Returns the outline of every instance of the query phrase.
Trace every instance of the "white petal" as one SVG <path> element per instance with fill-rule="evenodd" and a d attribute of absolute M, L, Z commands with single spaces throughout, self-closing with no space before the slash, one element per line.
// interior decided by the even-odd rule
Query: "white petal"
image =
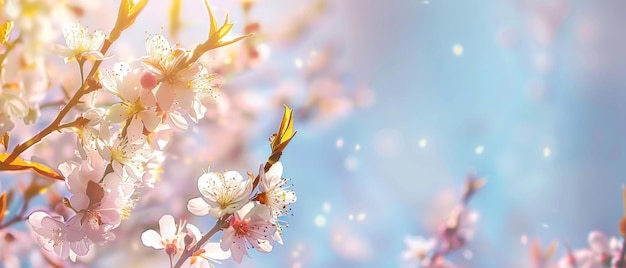
<path fill-rule="evenodd" d="M 257 210 L 260 210 L 257 208 L 254 212 L 253 209 L 255 206 L 253 202 L 248 202 L 248 203 L 244 205 L 241 209 L 236 212 L 240 218 L 241 219 L 243 219 L 250 216 L 251 215 Z M 256 206 L 259 207 L 265 207 L 267 206 L 259 205 L 261 206 Z"/>
<path fill-rule="evenodd" d="M 189 212 L 197 216 L 204 216 L 208 214 L 211 207 L 210 206 L 202 197 L 197 197 L 199 198 L 195 198 L 188 201 L 187 210 L 188 208 Z"/>
<path fill-rule="evenodd" d="M 195 239 L 197 241 L 201 239 L 202 235 L 199 229 L 194 225 L 189 223 L 189 224 L 186 225 L 186 227 L 189 235 L 189 232 Z"/>
<path fill-rule="evenodd" d="M 272 238 L 273 240 L 282 245 L 283 245 L 283 241 L 281 235 L 280 236 L 280 232 L 277 231 L 273 234 Z"/>
<path fill-rule="evenodd" d="M 197 185 L 200 192 L 203 196 L 209 198 L 213 198 L 212 193 L 206 190 L 210 189 L 211 185 L 214 185 L 214 183 L 219 181 L 219 175 L 215 173 L 211 172 L 207 173 L 205 173 L 198 178 L 198 182 Z"/>
<path fill-rule="evenodd" d="M 141 238 L 142 242 L 145 246 L 152 247 L 155 249 L 163 249 L 164 247 L 161 241 L 162 237 L 154 230 L 150 229 L 142 233 Z"/>
<path fill-rule="evenodd" d="M 173 238 L 176 234 L 175 218 L 171 215 L 166 214 L 161 217 L 159 221 L 159 224 L 161 237 L 166 238 L 164 239 Z"/>
<path fill-rule="evenodd" d="M 131 70 L 130 65 L 126 62 L 118 62 L 114 64 L 113 70 L 113 74 L 119 78 L 123 78 L 128 75 L 128 74 Z M 124 79 L 119 79 L 120 81 Z"/>
<path fill-rule="evenodd" d="M 215 260 L 224 260 L 230 258 L 231 255 L 230 251 L 226 250 L 227 251 L 221 249 L 220 243 L 208 243 L 202 248 L 205 249 L 205 250 L 208 257 Z"/>
<path fill-rule="evenodd" d="M 42 211 L 34 211 L 28 218 L 28 223 L 35 229 L 42 228 L 42 221 L 45 217 L 49 217 L 50 216 L 46 213 Z"/>
<path fill-rule="evenodd" d="M 116 103 L 111 106 L 108 110 L 106 114 L 105 119 L 106 120 L 110 123 L 115 124 L 120 123 L 127 119 L 128 117 L 128 110 L 127 106 L 122 103 Z"/>
<path fill-rule="evenodd" d="M 283 170 L 283 166 L 281 162 L 279 161 L 275 163 L 274 163 L 265 175 L 270 181 L 283 179 L 282 178 Z"/>
<path fill-rule="evenodd" d="M 183 116 L 175 112 L 173 112 L 168 114 L 168 121 L 171 127 L 176 130 L 179 131 L 186 131 L 188 127 L 188 123 Z"/>
<path fill-rule="evenodd" d="M 239 172 L 235 171 L 228 171 L 224 173 L 224 176 L 226 179 L 228 181 L 232 179 L 239 181 L 243 181 L 243 177 L 242 176 Z"/>
<path fill-rule="evenodd" d="M 23 99 L 19 97 L 15 96 L 12 96 L 7 98 L 7 107 L 8 111 L 10 114 L 19 118 L 23 118 L 28 115 L 29 107 L 28 103 Z"/>

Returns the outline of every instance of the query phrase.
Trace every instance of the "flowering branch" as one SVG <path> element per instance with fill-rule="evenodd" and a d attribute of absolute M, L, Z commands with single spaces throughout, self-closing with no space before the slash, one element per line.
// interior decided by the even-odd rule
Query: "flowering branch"
<path fill-rule="evenodd" d="M 474 226 L 478 217 L 477 213 L 467 208 L 467 204 L 477 191 L 485 185 L 486 180 L 482 178 L 477 178 L 471 173 L 467 178 L 463 195 L 461 199 L 460 205 L 453 210 L 448 220 L 442 227 L 438 238 L 431 238 L 427 240 L 421 237 L 412 238 L 408 237 L 404 240 L 408 247 L 403 256 L 404 260 L 408 262 L 415 263 L 420 267 L 453 267 L 446 262 L 445 256 L 450 253 L 461 248 L 472 238 L 474 231 Z"/>
<path fill-rule="evenodd" d="M 188 258 L 192 257 L 194 253 L 196 253 L 199 249 L 202 246 L 210 240 L 210 238 L 226 227 L 228 222 L 230 215 L 220 218 L 214 225 L 196 244 L 186 247 L 180 257 L 176 263 L 172 268 L 180 268 Z"/>
<path fill-rule="evenodd" d="M 285 111 L 282 118 L 280 126 L 277 131 L 270 137 L 270 142 L 272 153 L 255 178 L 251 188 L 250 193 L 254 192 L 260 181 L 265 180 L 265 173 L 268 173 L 274 164 L 278 163 L 283 151 L 297 132 L 293 128 L 293 110 L 285 105 Z M 193 245 L 186 245 L 180 257 L 173 268 L 180 268 L 186 260 L 196 254 L 201 247 L 210 240 L 211 237 L 221 230 L 228 228 L 233 217 L 237 217 L 232 212 L 219 217 L 212 229 Z M 264 205 L 268 205 L 268 189 L 263 189 L 250 200 L 257 201 Z M 195 214 L 195 210 L 191 209 L 193 198 L 189 205 L 190 211 Z M 284 182 L 277 186 L 281 187 Z M 282 164 L 279 166 L 282 168 Z"/>
<path fill-rule="evenodd" d="M 4 161 L 0 162 L 0 170 L 6 170 L 6 166 L 14 161 L 19 155 L 32 146 L 36 144 L 49 134 L 60 129 L 61 122 L 73 107 L 80 102 L 81 97 L 91 92 L 98 90 L 101 86 L 94 77 L 103 60 L 96 60 L 85 80 L 82 68 L 85 59 L 78 59 L 81 75 L 81 86 L 59 113 L 55 119 L 45 128 L 25 142 L 17 145 L 9 156 Z M 130 0 L 122 0 L 120 7 L 120 12 L 115 26 L 111 31 L 109 39 L 105 39 L 102 47 L 99 52 L 104 55 L 119 36 L 123 30 L 129 27 L 134 21 L 147 2 L 147 0 L 142 0 L 139 4 L 135 5 Z M 122 10 L 123 7 L 127 9 Z"/>

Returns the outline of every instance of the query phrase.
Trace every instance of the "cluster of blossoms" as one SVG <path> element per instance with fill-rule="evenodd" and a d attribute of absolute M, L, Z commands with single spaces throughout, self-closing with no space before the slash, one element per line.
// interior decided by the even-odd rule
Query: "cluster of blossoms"
<path fill-rule="evenodd" d="M 118 102 L 106 108 L 93 105 L 78 118 L 74 127 L 78 135 L 76 156 L 80 158 L 79 162 L 69 161 L 58 166 L 72 196 L 64 202 L 75 214 L 67 219 L 42 212 L 33 213 L 28 221 L 38 235 L 38 240 L 44 248 L 55 251 L 61 258 L 84 256 L 93 244 L 102 244 L 115 238 L 111 231 L 119 226 L 121 220 L 129 215 L 135 201 L 134 193 L 138 187 L 153 184 L 154 171 L 147 168 L 154 155 L 160 155 L 174 134 L 188 129 L 187 117 L 194 122 L 202 118 L 210 97 L 214 95 L 217 87 L 207 69 L 195 62 L 187 63 L 190 51 L 172 47 L 163 36 L 158 35 L 148 38 L 146 43 L 147 55 L 140 60 L 141 65 L 134 69 L 126 62 L 115 63 L 113 71 L 101 71 L 97 85 L 88 85 L 96 90 L 100 87 L 107 93 L 117 98 Z M 81 64 L 87 60 L 103 60 L 105 55 L 100 51 L 106 38 L 100 30 L 91 34 L 77 23 L 73 23 L 63 30 L 68 47 L 60 49 L 66 62 L 77 61 Z"/>
<path fill-rule="evenodd" d="M 180 260 L 184 261 L 186 253 L 191 255 L 190 264 L 198 264 L 205 260 L 214 261 L 231 257 L 240 264 L 244 255 L 248 255 L 247 249 L 252 248 L 264 253 L 272 251 L 275 242 L 282 244 L 281 231 L 285 223 L 281 218 L 289 214 L 289 206 L 296 201 L 295 193 L 288 189 L 287 180 L 282 177 L 283 165 L 277 161 L 266 173 L 262 165 L 258 178 L 258 190 L 254 190 L 255 178 L 251 176 L 244 179 L 242 175 L 235 171 L 228 171 L 222 174 L 211 172 L 203 174 L 198 180 L 198 188 L 202 196 L 189 200 L 187 207 L 192 214 L 199 216 L 208 216 L 218 219 L 213 232 L 222 229 L 223 233 L 220 243 L 208 243 L 202 247 L 202 242 L 206 242 L 214 233 L 210 232 L 203 239 L 194 225 L 186 224 L 186 232 L 182 231 L 186 223 L 182 222 L 176 226 L 172 215 L 164 215 L 159 222 L 160 234 L 153 230 L 145 231 L 141 236 L 144 245 L 158 249 L 164 249 L 170 260 L 180 254 Z"/>
<path fill-rule="evenodd" d="M 485 179 L 477 179 L 473 175 L 469 175 L 466 182 L 465 192 L 461 201 L 450 214 L 448 220 L 440 226 L 439 231 L 437 236 L 426 239 L 419 236 L 414 237 L 410 236 L 405 238 L 405 243 L 407 248 L 402 255 L 402 262 L 407 267 L 451 268 L 455 267 L 452 263 L 445 259 L 446 255 L 463 247 L 473 238 L 476 228 L 478 217 L 478 213 L 470 209 L 467 204 L 476 191 L 482 187 L 485 183 Z"/>
<path fill-rule="evenodd" d="M 77 22 L 67 23 L 62 31 L 66 46 L 57 45 L 51 48 L 69 64 L 77 63 L 80 73 L 80 86 L 72 95 L 63 87 L 67 97 L 57 117 L 42 131 L 9 151 L 10 133 L 18 119 L 32 124 L 38 116 L 40 95 L 32 93 L 28 88 L 47 89 L 32 83 L 39 80 L 24 77 L 25 71 L 18 76 L 8 73 L 16 69 L 2 69 L 5 58 L 17 53 L 9 53 L 18 43 L 33 44 L 46 43 L 39 21 L 23 15 L 27 8 L 44 9 L 49 1 L 26 4 L 19 1 L 0 2 L 9 20 L 0 26 L 2 90 L 0 94 L 0 143 L 7 152 L 0 154 L 0 170 L 18 170 L 31 169 L 45 177 L 64 181 L 69 196 L 56 200 L 63 205 L 52 211 L 38 210 L 23 218 L 27 205 L 22 205 L 23 212 L 7 222 L 3 222 L 7 206 L 7 192 L 0 194 L 0 230 L 24 218 L 41 248 L 62 258 L 76 261 L 77 257 L 86 256 L 96 245 L 102 245 L 115 239 L 115 231 L 129 215 L 140 198 L 140 189 L 154 187 L 167 148 L 175 134 L 187 131 L 190 122 L 197 123 L 204 117 L 208 107 L 215 102 L 218 79 L 199 59 L 208 51 L 239 41 L 247 36 L 223 41 L 233 25 L 227 21 L 219 27 L 209 5 L 204 1 L 210 18 L 210 30 L 206 41 L 189 50 L 172 44 L 162 35 L 148 36 L 145 44 L 146 55 L 133 62 L 115 62 L 111 70 L 100 70 L 100 63 L 114 57 L 106 52 L 126 28 L 131 26 L 148 1 L 122 0 L 115 26 L 107 36 L 102 30 L 90 31 Z M 149 230 L 141 236 L 144 245 L 158 249 L 165 249 L 171 261 L 173 256 L 181 254 L 176 266 L 204 264 L 203 259 L 222 260 L 231 256 L 240 263 L 249 246 L 263 252 L 270 252 L 275 242 L 282 243 L 281 233 L 286 223 L 281 218 L 289 214 L 289 205 L 296 201 L 296 196 L 282 176 L 283 167 L 279 157 L 294 135 L 292 110 L 287 108 L 278 132 L 270 138 L 272 153 L 256 177 L 244 178 L 237 172 L 205 173 L 197 182 L 202 197 L 189 200 L 189 212 L 199 216 L 209 215 L 218 219 L 214 231 L 203 236 L 198 228 L 185 222 L 176 225 L 172 216 L 166 214 L 159 222 L 160 234 Z M 69 130 L 77 135 L 74 159 L 58 165 L 60 173 L 40 163 L 24 160 L 19 155 L 54 131 Z M 36 184 L 24 191 L 25 203 L 47 187 Z M 44 65 L 36 59 L 16 58 L 23 64 L 29 65 L 28 69 L 41 70 L 35 67 Z M 214 233 L 223 229 L 224 233 L 220 244 L 207 243 Z M 62 123 L 75 108 L 79 112 L 72 122 Z M 14 266 L 20 263 L 14 259 L 1 257 L 0 261 Z M 2 238 L 12 244 L 14 235 L 6 232 Z M 0 253 L 5 256 L 8 247 L 2 246 Z M 12 34 L 20 36 L 10 42 Z M 8 77 L 21 82 L 6 81 Z M 17 35 L 12 29 L 17 24 Z"/>
<path fill-rule="evenodd" d="M 552 263 L 551 260 L 557 249 L 558 245 L 557 241 L 553 241 L 546 249 L 541 249 L 537 239 L 530 247 L 531 264 L 535 267 L 572 268 L 621 268 L 626 267 L 626 240 L 623 238 L 626 237 L 626 211 L 621 220 L 618 228 L 621 234 L 622 238 L 612 237 L 610 238 L 600 231 L 593 231 L 588 234 L 588 247 L 579 249 L 572 249 L 566 245 L 565 249 L 565 253 L 556 263 Z M 622 186 L 623 205 L 626 209 L 626 186 Z"/>
<path fill-rule="evenodd" d="M 589 248 L 574 250 L 568 250 L 567 254 L 560 259 L 557 266 L 559 268 L 569 268 L 580 267 L 584 268 L 621 267 L 617 264 L 621 260 L 622 243 L 618 238 L 612 237 L 610 239 L 604 234 L 598 231 L 594 231 L 589 234 L 588 239 Z"/>

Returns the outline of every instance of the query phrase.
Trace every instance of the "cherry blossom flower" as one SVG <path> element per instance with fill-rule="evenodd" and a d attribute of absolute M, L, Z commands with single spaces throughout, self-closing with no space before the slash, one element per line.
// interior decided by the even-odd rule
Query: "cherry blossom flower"
<path fill-rule="evenodd" d="M 183 220 L 177 226 L 174 217 L 166 214 L 161 217 L 159 221 L 159 233 L 151 229 L 142 233 L 141 238 L 143 244 L 148 247 L 151 247 L 158 250 L 164 249 L 169 256 L 175 255 L 184 250 L 184 239 L 185 233 L 182 231 L 186 224 Z"/>
<path fill-rule="evenodd" d="M 131 71 L 130 66 L 124 62 L 119 62 L 115 64 L 112 72 L 102 72 L 102 77 L 101 82 L 104 88 L 119 98 L 122 102 L 114 104 L 107 110 L 106 117 L 107 121 L 114 124 L 123 122 L 133 115 L 141 120 L 148 131 L 153 131 L 159 123 L 159 119 L 155 111 L 147 107 L 155 104 L 154 96 L 149 90 L 142 87 L 140 81 L 140 70 Z"/>
<path fill-rule="evenodd" d="M 152 150 L 146 142 L 146 138 L 143 134 L 143 124 L 137 119 L 131 120 L 130 124 L 126 127 L 126 135 L 121 138 L 121 133 L 113 139 L 108 141 L 104 146 L 98 148 L 98 150 L 104 159 L 111 161 L 113 170 L 122 177 L 126 173 L 140 181 L 145 169 L 144 165 L 149 159 L 152 153 Z"/>
<path fill-rule="evenodd" d="M 219 87 L 219 83 L 217 83 L 217 75 L 209 73 L 207 68 L 203 66 L 200 66 L 200 70 L 187 85 L 188 89 L 183 92 L 181 91 L 181 95 L 188 98 L 184 100 L 180 99 L 181 107 L 188 107 L 188 111 L 191 119 L 197 123 L 199 119 L 203 118 L 207 110 L 205 103 L 216 100 L 216 92 Z"/>
<path fill-rule="evenodd" d="M 157 90 L 156 95 L 159 106 L 162 110 L 167 111 L 171 110 L 176 99 L 182 108 L 186 110 L 190 108 L 193 100 L 193 91 L 188 90 L 186 86 L 194 77 L 199 70 L 197 64 L 183 65 L 188 57 L 188 51 L 171 46 L 165 37 L 161 35 L 156 35 L 147 39 L 146 44 L 147 56 L 142 59 L 142 64 L 156 76 L 157 81 L 161 82 L 160 86 Z"/>
<path fill-rule="evenodd" d="M 210 172 L 202 175 L 198 180 L 198 188 L 203 197 L 199 197 L 189 200 L 187 207 L 192 214 L 199 216 L 203 216 L 208 214 L 215 218 L 219 218 L 227 214 L 235 212 L 245 205 L 252 191 L 252 181 L 248 179 L 244 179 L 237 171 L 228 171 L 223 174 Z"/>
<path fill-rule="evenodd" d="M 0 95 L 0 135 L 13 129 L 15 125 L 12 121 L 16 119 L 21 119 L 27 116 L 29 111 L 29 104 L 17 94 L 20 92 L 13 92 L 13 90 L 8 91 L 5 87 Z"/>
<path fill-rule="evenodd" d="M 279 217 L 287 215 L 290 210 L 289 206 L 296 202 L 296 196 L 294 191 L 283 188 L 288 181 L 287 179 L 282 178 L 283 166 L 281 162 L 277 162 L 268 170 L 267 174 L 263 169 L 263 165 L 260 166 L 259 174 L 261 174 L 259 186 L 261 192 L 256 195 L 254 199 L 265 205 L 270 209 L 272 217 L 271 221 L 277 225 L 278 231 L 273 235 L 273 239 L 282 245 L 282 231 L 287 224 L 285 220 L 280 220 Z"/>
<path fill-rule="evenodd" d="M 588 237 L 589 248 L 577 250 L 568 253 L 559 261 L 558 266 L 560 268 L 570 268 L 574 267 L 591 268 L 597 268 L 612 267 L 619 260 L 619 256 L 621 249 L 621 245 L 616 238 L 609 239 L 606 235 L 598 231 L 592 231 Z"/>
<path fill-rule="evenodd" d="M 403 252 L 402 257 L 403 263 L 409 267 L 422 267 L 426 265 L 430 262 L 430 258 L 434 251 L 437 244 L 437 242 L 435 238 L 426 239 L 422 237 L 417 236 L 417 237 L 408 236 L 404 238 L 407 249 Z"/>
<path fill-rule="evenodd" d="M 270 222 L 271 215 L 269 210 L 266 206 L 260 205 L 255 205 L 252 203 L 248 203 L 235 213 L 234 213 L 229 223 L 229 227 L 225 230 L 222 237 L 221 246 L 222 250 L 226 250 L 230 249 L 233 258 L 237 263 L 241 263 L 243 255 L 248 255 L 247 250 L 249 246 L 263 253 L 269 253 L 273 248 L 273 242 L 270 237 L 277 231 L 276 225 Z"/>
<path fill-rule="evenodd" d="M 36 211 L 27 218 L 38 242 L 44 250 L 55 252 L 60 258 L 65 259 L 70 258 L 74 261 L 77 256 L 83 256 L 87 254 L 92 243 L 80 230 L 79 220 L 75 217 L 71 218 L 65 223 L 62 216 L 51 216 L 44 212 L 40 211 Z"/>
<path fill-rule="evenodd" d="M 444 226 L 443 226 L 440 234 L 449 248 L 454 249 L 460 248 L 473 238 L 476 228 L 479 215 L 474 211 L 463 205 L 460 205 L 452 211 L 450 217 Z"/>
<path fill-rule="evenodd" d="M 221 264 L 220 260 L 224 260 L 231 257 L 230 251 L 222 250 L 219 243 L 213 243 L 209 242 L 204 245 L 201 249 L 193 253 L 193 255 L 189 258 L 189 262 L 185 262 L 185 266 L 184 264 L 183 267 L 195 267 L 199 268 L 204 267 L 214 267 L 213 263 Z M 189 247 L 193 247 L 202 237 L 199 229 L 195 226 L 191 224 L 187 224 L 187 233 L 192 239 L 191 243 L 189 243 Z"/>
<path fill-rule="evenodd" d="M 78 129 L 77 133 L 80 141 L 80 146 L 76 146 L 80 150 L 85 150 L 81 147 L 87 147 L 93 149 L 95 149 L 96 140 L 100 139 L 104 140 L 108 140 L 111 138 L 110 125 L 106 120 L 104 120 L 106 110 L 101 108 L 92 108 L 83 113 L 83 117 L 88 120 L 89 120 L 87 124 Z"/>
<path fill-rule="evenodd" d="M 263 172 L 263 166 L 261 166 L 260 171 L 261 177 L 259 185 L 260 189 L 260 193 L 255 197 L 259 202 L 269 207 L 273 217 L 277 218 L 288 214 L 290 205 L 296 202 L 296 196 L 294 191 L 283 188 L 288 181 L 287 179 L 282 178 L 283 166 L 281 162 L 275 162 L 267 172 Z"/>
<path fill-rule="evenodd" d="M 87 28 L 81 26 L 78 22 L 67 24 L 63 29 L 63 34 L 66 41 L 66 47 L 60 46 L 55 47 L 58 54 L 64 57 L 65 64 L 72 61 L 97 60 L 103 60 L 105 57 L 100 51 L 106 37 L 102 30 L 96 30 L 93 34 L 89 34 Z"/>

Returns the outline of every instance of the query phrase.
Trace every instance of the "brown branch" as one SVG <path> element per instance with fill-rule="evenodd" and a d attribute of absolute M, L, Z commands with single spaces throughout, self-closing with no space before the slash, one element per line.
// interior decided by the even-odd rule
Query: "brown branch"
<path fill-rule="evenodd" d="M 173 267 L 174 268 L 180 268 L 188 258 L 192 256 L 194 252 L 195 252 L 207 242 L 209 241 L 211 237 L 221 230 L 228 223 L 227 220 L 230 215 L 226 215 L 218 220 L 208 233 L 203 236 L 195 245 L 190 247 L 186 247 L 181 256 Z"/>

